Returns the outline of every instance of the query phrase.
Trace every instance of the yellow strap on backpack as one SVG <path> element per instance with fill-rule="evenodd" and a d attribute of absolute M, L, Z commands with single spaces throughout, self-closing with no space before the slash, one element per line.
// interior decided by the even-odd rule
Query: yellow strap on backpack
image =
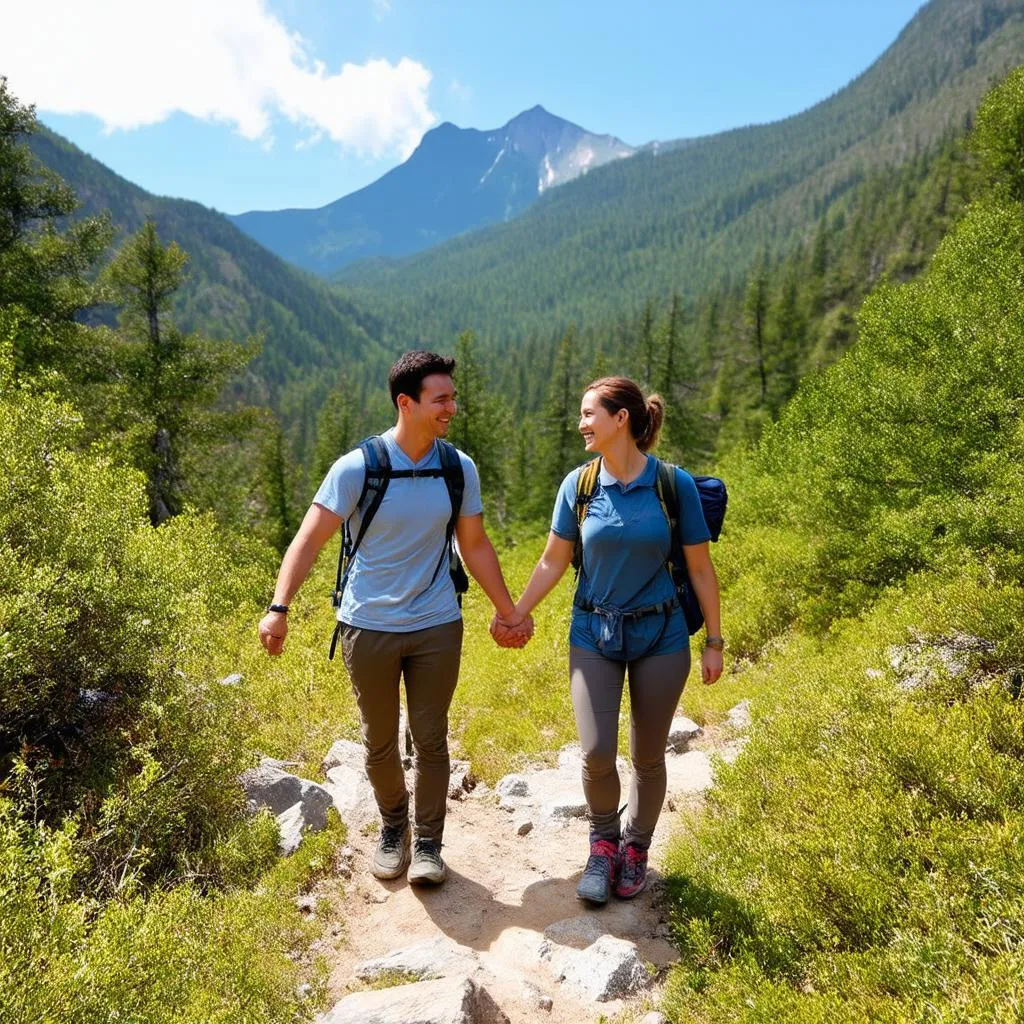
<path fill-rule="evenodd" d="M 602 460 L 600 455 L 583 466 L 577 479 L 576 496 L 575 504 L 578 528 L 578 534 L 574 547 L 572 562 L 573 567 L 578 577 L 581 570 L 582 562 L 582 529 L 590 504 L 596 493 Z"/>

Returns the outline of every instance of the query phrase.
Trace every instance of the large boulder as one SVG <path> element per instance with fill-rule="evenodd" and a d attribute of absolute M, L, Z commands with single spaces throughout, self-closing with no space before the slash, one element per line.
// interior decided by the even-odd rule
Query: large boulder
<path fill-rule="evenodd" d="M 425 981 L 374 991 L 356 993 L 341 1000 L 332 1010 L 318 1018 L 317 1024 L 509 1024 L 508 1020 L 482 985 L 469 977 Z"/>
<path fill-rule="evenodd" d="M 574 954 L 566 960 L 562 972 L 561 979 L 592 999 L 601 1002 L 625 997 L 643 989 L 649 984 L 651 977 L 634 944 L 610 935 L 603 935 L 587 948 Z"/>
<path fill-rule="evenodd" d="M 342 765 L 332 768 L 327 774 L 327 782 L 325 786 L 342 818 L 349 825 L 360 825 L 377 818 L 377 808 L 372 787 L 364 771 Z"/>
<path fill-rule="evenodd" d="M 286 855 L 295 851 L 305 831 L 320 831 L 326 827 L 328 810 L 332 803 L 332 797 L 323 786 L 285 771 L 280 762 L 265 757 L 258 766 L 243 773 L 240 779 L 251 811 L 267 808 L 276 816 L 281 835 L 279 846 L 280 852 Z"/>
<path fill-rule="evenodd" d="M 580 916 L 556 921 L 546 927 L 543 933 L 545 941 L 582 950 L 590 946 L 609 931 L 595 914 L 586 914 Z"/>
<path fill-rule="evenodd" d="M 365 750 L 362 744 L 347 740 L 336 740 L 323 760 L 323 768 L 327 777 L 325 787 L 332 799 L 336 808 L 347 825 L 357 827 L 376 819 L 378 813 L 371 785 L 366 774 L 365 763 Z"/>

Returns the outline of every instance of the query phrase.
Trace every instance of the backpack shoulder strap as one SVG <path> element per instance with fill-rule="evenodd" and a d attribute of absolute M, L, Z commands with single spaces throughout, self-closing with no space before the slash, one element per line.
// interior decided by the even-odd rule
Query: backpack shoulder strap
<path fill-rule="evenodd" d="M 577 479 L 575 508 L 577 517 L 578 533 L 574 546 L 572 565 L 578 577 L 582 566 L 582 527 L 590 506 L 599 486 L 599 477 L 602 461 L 600 455 L 583 466 Z"/>
<path fill-rule="evenodd" d="M 437 441 L 443 476 L 449 493 L 452 507 L 453 523 L 460 513 L 465 487 L 465 476 L 459 452 L 452 443 L 439 439 Z"/>
<path fill-rule="evenodd" d="M 678 528 L 679 518 L 679 508 L 678 485 L 675 466 L 659 459 L 657 463 L 656 491 L 660 505 L 674 535 Z"/>
<path fill-rule="evenodd" d="M 433 583 L 446 559 L 451 557 L 452 540 L 461 510 L 465 487 L 465 477 L 459 453 L 454 444 L 438 438 L 437 443 L 443 477 L 448 491 L 451 507 L 451 514 L 446 526 L 445 543 L 440 558 L 430 582 Z"/>
<path fill-rule="evenodd" d="M 392 465 L 385 443 L 379 435 L 374 435 L 360 443 L 359 447 L 364 456 L 364 483 L 357 506 L 362 512 L 359 530 L 348 552 L 349 560 L 353 557 L 383 500 L 392 475 Z"/>
<path fill-rule="evenodd" d="M 363 509 L 359 529 L 353 541 L 350 525 L 351 516 L 342 524 L 342 544 L 337 567 L 336 585 L 332 598 L 333 607 L 339 607 L 352 560 L 384 498 L 392 473 L 391 463 L 384 440 L 377 434 L 361 442 L 358 446 L 364 457 L 364 481 L 355 509 Z"/>

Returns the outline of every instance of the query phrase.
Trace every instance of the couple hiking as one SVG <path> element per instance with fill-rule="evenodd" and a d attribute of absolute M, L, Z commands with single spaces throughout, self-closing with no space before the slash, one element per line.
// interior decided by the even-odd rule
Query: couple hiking
<path fill-rule="evenodd" d="M 666 793 L 665 751 L 669 728 L 690 667 L 689 634 L 696 629 L 673 574 L 684 571 L 708 629 L 702 656 L 702 681 L 713 684 L 722 669 L 718 586 L 709 553 L 710 534 L 693 477 L 645 453 L 656 443 L 664 412 L 660 397 L 644 397 L 632 380 L 614 377 L 593 382 L 583 395 L 579 425 L 586 451 L 600 457 L 567 475 L 558 492 L 548 542 L 520 599 L 513 601 L 483 523 L 479 478 L 473 460 L 443 440 L 456 413 L 453 359 L 418 350 L 403 355 L 390 370 L 389 387 L 398 416 L 396 427 L 339 458 L 321 485 L 281 565 L 272 604 L 259 625 L 260 641 L 271 656 L 281 654 L 286 637 L 288 606 L 323 546 L 344 526 L 347 560 L 336 591 L 338 638 L 359 710 L 367 773 L 383 820 L 371 871 L 380 879 L 407 875 L 413 884 L 441 884 L 447 872 L 441 851 L 449 776 L 448 711 L 457 682 L 462 645 L 461 568 L 452 550 L 453 535 L 463 562 L 496 609 L 490 632 L 499 646 L 523 647 L 534 633 L 531 613 L 573 563 L 580 571 L 571 620 L 569 671 L 572 701 L 583 754 L 583 784 L 590 821 L 590 854 L 577 889 L 579 898 L 598 904 L 640 893 L 646 881 L 647 853 Z M 616 763 L 619 710 L 627 671 L 630 691 L 632 780 L 624 828 L 620 828 L 620 786 Z M 414 819 L 411 825 L 399 743 L 400 682 L 403 677 L 415 756 Z"/>

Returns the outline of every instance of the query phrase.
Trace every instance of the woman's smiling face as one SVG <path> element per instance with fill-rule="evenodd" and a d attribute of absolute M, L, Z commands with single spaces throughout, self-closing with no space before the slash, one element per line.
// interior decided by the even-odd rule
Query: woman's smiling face
<path fill-rule="evenodd" d="M 602 404 L 596 391 L 588 391 L 584 394 L 581 404 L 579 430 L 584 439 L 586 452 L 603 451 L 608 444 L 618 437 L 623 429 L 628 430 L 629 414 L 624 408 L 612 413 Z"/>

